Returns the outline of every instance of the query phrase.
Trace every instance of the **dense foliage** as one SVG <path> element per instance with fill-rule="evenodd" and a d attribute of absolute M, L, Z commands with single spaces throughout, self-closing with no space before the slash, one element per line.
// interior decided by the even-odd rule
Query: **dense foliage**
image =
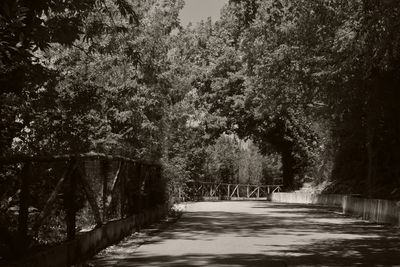
<path fill-rule="evenodd" d="M 161 75 L 168 68 L 167 55 L 169 33 L 178 26 L 177 18 L 181 3 L 174 1 L 160 5 L 155 1 L 142 5 L 120 1 L 94 1 L 87 4 L 85 12 L 73 10 L 69 7 L 61 8 L 58 12 L 64 11 L 60 16 L 66 17 L 71 12 L 79 15 L 79 20 L 71 30 L 65 29 L 61 33 L 69 36 L 68 42 L 62 42 L 57 39 L 40 39 L 47 44 L 40 48 L 33 40 L 23 51 L 31 54 L 22 60 L 27 64 L 38 65 L 44 73 L 49 74 L 44 81 L 36 83 L 27 77 L 22 79 L 26 84 L 17 89 L 3 83 L 2 112 L 7 115 L 3 120 L 5 125 L 15 127 L 4 127 L 5 131 L 2 137 L 2 154 L 21 152 L 26 154 L 73 153 L 93 151 L 128 155 L 137 158 L 160 159 L 163 111 L 168 99 L 169 81 Z M 19 77 L 7 72 L 17 63 L 3 60 L 4 70 L 2 80 L 11 84 Z M 51 15 L 56 5 L 43 3 L 44 7 Z M 42 20 L 41 14 L 43 10 L 35 11 L 43 22 L 52 21 L 51 17 Z M 57 21 L 58 28 L 73 22 Z M 71 5 L 79 5 L 80 1 L 71 1 Z M 9 55 L 7 46 L 3 52 Z M 78 35 L 73 35 L 78 30 Z"/>
<path fill-rule="evenodd" d="M 399 92 L 396 85 L 399 75 L 398 56 L 399 4 L 395 1 L 292 1 L 275 0 L 263 1 L 232 1 L 224 9 L 220 20 L 214 24 L 209 20 L 181 30 L 175 38 L 174 56 L 183 67 L 177 75 L 184 81 L 188 92 L 196 99 L 190 101 L 197 113 L 196 121 L 202 126 L 204 144 L 223 133 L 232 133 L 243 139 L 252 139 L 264 154 L 276 152 L 281 155 L 283 176 L 286 189 L 297 188 L 305 181 L 328 184 L 327 190 L 331 192 L 356 193 L 377 197 L 394 198 L 399 197 L 399 148 L 400 114 L 398 106 Z"/>
<path fill-rule="evenodd" d="M 293 0 L 231 0 L 222 11 L 220 20 L 214 23 L 210 20 L 186 27 L 179 24 L 179 13 L 184 3 L 178 0 L 126 1 L 125 0 L 71 1 L 3 1 L 0 5 L 1 18 L 0 67 L 1 106 L 0 143 L 1 155 L 72 153 L 93 151 L 126 155 L 134 158 L 161 161 L 170 184 L 180 185 L 189 180 L 238 181 L 248 183 L 272 182 L 276 175 L 282 175 L 286 190 L 299 188 L 304 182 L 327 183 L 331 192 L 360 193 L 376 197 L 397 198 L 400 193 L 400 119 L 398 82 L 399 76 L 399 45 L 400 5 L 397 1 Z"/>

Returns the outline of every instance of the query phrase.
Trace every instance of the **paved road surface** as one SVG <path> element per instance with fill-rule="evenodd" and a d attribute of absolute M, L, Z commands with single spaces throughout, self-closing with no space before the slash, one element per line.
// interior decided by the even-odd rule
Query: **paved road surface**
<path fill-rule="evenodd" d="M 96 266 L 253 266 L 285 266 L 283 262 L 289 266 L 400 266 L 400 228 L 385 227 L 345 217 L 337 211 L 312 206 L 248 201 L 250 202 L 205 202 L 188 204 L 182 218 L 163 232 L 149 240 L 146 244 L 134 249 L 130 248 L 129 241 L 121 244 L 117 252 L 101 258 L 96 262 Z"/>

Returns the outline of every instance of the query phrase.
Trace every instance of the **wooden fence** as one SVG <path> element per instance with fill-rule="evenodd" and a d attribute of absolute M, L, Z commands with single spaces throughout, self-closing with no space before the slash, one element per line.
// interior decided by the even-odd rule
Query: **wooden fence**
<path fill-rule="evenodd" d="M 136 161 L 128 158 L 101 154 L 90 153 L 88 154 L 52 156 L 48 157 L 16 157 L 0 159 L 2 177 L 0 227 L 0 248 L 1 258 L 19 258 L 34 251 L 50 247 L 65 241 L 70 241 L 75 239 L 77 233 L 98 228 L 110 221 L 120 220 L 156 207 L 165 203 L 165 189 L 161 180 L 161 169 L 160 165 L 148 162 Z"/>
<path fill-rule="evenodd" d="M 178 197 L 180 201 L 195 200 L 211 200 L 209 199 L 221 200 L 225 199 L 226 200 L 249 199 L 267 199 L 271 193 L 280 192 L 282 189 L 282 185 L 263 185 L 241 184 L 222 183 L 206 182 L 188 182 L 185 186 L 179 188 Z"/>

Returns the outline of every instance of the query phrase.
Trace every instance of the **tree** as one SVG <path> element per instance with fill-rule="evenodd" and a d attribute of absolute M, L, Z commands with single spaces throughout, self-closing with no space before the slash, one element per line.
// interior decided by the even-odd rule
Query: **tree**
<path fill-rule="evenodd" d="M 222 20 L 212 27 L 198 29 L 203 41 L 199 49 L 203 59 L 202 64 L 204 68 L 202 73 L 193 84 L 201 94 L 202 100 L 207 103 L 207 108 L 210 113 L 225 119 L 225 123 L 219 128 L 219 132 L 230 131 L 237 133 L 241 138 L 250 138 L 255 141 L 264 153 L 273 148 L 282 154 L 285 186 L 289 188 L 295 187 L 295 176 L 302 178 L 313 160 L 313 151 L 316 146 L 316 134 L 312 132 L 308 117 L 309 112 L 307 108 L 317 98 L 312 95 L 311 88 L 313 84 L 305 83 L 306 79 L 311 80 L 305 69 L 301 68 L 300 61 L 302 55 L 295 46 L 295 38 L 290 37 L 292 32 L 291 23 L 299 18 L 294 15 L 289 15 L 289 10 L 295 8 L 289 3 L 283 4 L 278 1 L 254 1 L 251 8 L 245 7 L 251 3 L 234 2 L 225 9 Z M 303 82 L 299 83 L 300 78 Z"/>
<path fill-rule="evenodd" d="M 13 138 L 18 137 L 17 148 L 27 153 L 73 153 L 89 151 L 113 152 L 138 158 L 157 159 L 161 157 L 162 122 L 165 106 L 168 102 L 170 83 L 162 74 L 168 70 L 167 54 L 169 34 L 178 24 L 178 13 L 182 5 L 182 1 L 164 1 L 161 6 L 156 1 L 143 5 L 128 5 L 121 10 L 122 1 L 117 3 L 107 2 L 92 10 L 82 21 L 86 34 L 81 36 L 81 40 L 75 40 L 71 47 L 54 44 L 39 55 L 42 66 L 57 74 L 56 79 L 50 80 L 30 94 L 30 98 L 23 101 L 29 106 L 27 110 L 19 109 L 20 122 L 29 132 L 14 133 Z M 99 21 L 101 30 L 92 27 L 95 21 Z M 132 23 L 132 13 L 137 19 L 136 23 Z"/>
<path fill-rule="evenodd" d="M 399 195 L 398 154 L 400 147 L 396 137 L 400 131 L 400 124 L 399 109 L 395 99 L 400 97 L 396 86 L 398 79 L 399 59 L 398 55 L 399 47 L 398 25 L 399 21 L 399 4 L 394 1 L 358 1 L 347 5 L 339 1 L 335 11 L 339 14 L 344 14 L 337 30 L 332 49 L 332 65 L 335 75 L 330 75 L 330 80 L 334 80 L 338 92 L 331 98 L 336 101 L 335 110 L 338 120 L 337 124 L 340 128 L 337 132 L 339 147 L 338 155 L 334 175 L 337 180 L 352 179 L 350 170 L 357 169 L 356 184 L 361 184 L 361 193 L 368 192 L 368 196 L 383 197 L 395 197 Z M 346 148 L 349 144 L 353 149 Z"/>
<path fill-rule="evenodd" d="M 29 102 L 38 97 L 38 92 L 42 88 L 54 85 L 54 79 L 57 74 L 52 68 L 45 66 L 41 60 L 41 53 L 47 49 L 53 44 L 72 46 L 77 39 L 84 39 L 88 40 L 100 33 L 110 29 L 116 29 L 115 25 L 110 25 L 105 21 L 98 21 L 91 15 L 101 12 L 107 12 L 109 5 L 115 5 L 121 14 L 133 20 L 137 17 L 132 6 L 125 1 L 97 1 L 93 0 L 81 1 L 15 1 L 5 0 L 0 5 L 0 19 L 1 23 L 0 32 L 2 40 L 0 44 L 0 61 L 1 115 L 2 119 L 1 124 L 1 152 L 3 156 L 11 152 L 12 141 L 19 132 L 29 126 L 29 122 L 20 118 L 22 114 L 27 114 L 31 113 Z M 113 18 L 108 14 L 109 20 Z"/>

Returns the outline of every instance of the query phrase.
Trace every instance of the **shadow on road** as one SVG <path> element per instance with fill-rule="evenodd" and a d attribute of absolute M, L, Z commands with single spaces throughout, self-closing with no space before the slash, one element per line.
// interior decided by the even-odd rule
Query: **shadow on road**
<path fill-rule="evenodd" d="M 162 233 L 149 244 L 135 253 L 124 258 L 117 266 L 283 266 L 282 261 L 292 266 L 400 266 L 400 232 L 398 228 L 378 225 L 344 217 L 340 213 L 318 207 L 301 205 L 275 204 L 261 202 L 251 203 L 250 209 L 239 211 L 226 211 L 216 210 L 187 212 L 182 219 L 167 231 Z M 240 248 L 231 253 L 218 247 L 218 238 L 229 238 L 234 242 L 244 240 L 254 240 L 250 247 L 245 244 Z M 152 253 L 152 249 L 146 250 L 146 246 L 153 246 L 160 247 L 181 242 L 193 246 L 174 254 L 161 250 L 157 253 Z M 211 246 L 216 245 L 215 254 L 206 248 L 195 247 L 202 242 Z"/>
<path fill-rule="evenodd" d="M 186 254 L 179 257 L 173 256 L 161 256 L 153 257 L 150 259 L 145 255 L 138 253 L 135 258 L 130 259 L 126 259 L 117 266 L 121 267 L 144 266 L 189 266 L 187 267 L 196 266 L 232 266 L 277 267 L 283 267 L 287 266 L 285 262 L 281 260 L 273 260 L 265 255 L 250 254 L 241 254 L 215 255 Z"/>

